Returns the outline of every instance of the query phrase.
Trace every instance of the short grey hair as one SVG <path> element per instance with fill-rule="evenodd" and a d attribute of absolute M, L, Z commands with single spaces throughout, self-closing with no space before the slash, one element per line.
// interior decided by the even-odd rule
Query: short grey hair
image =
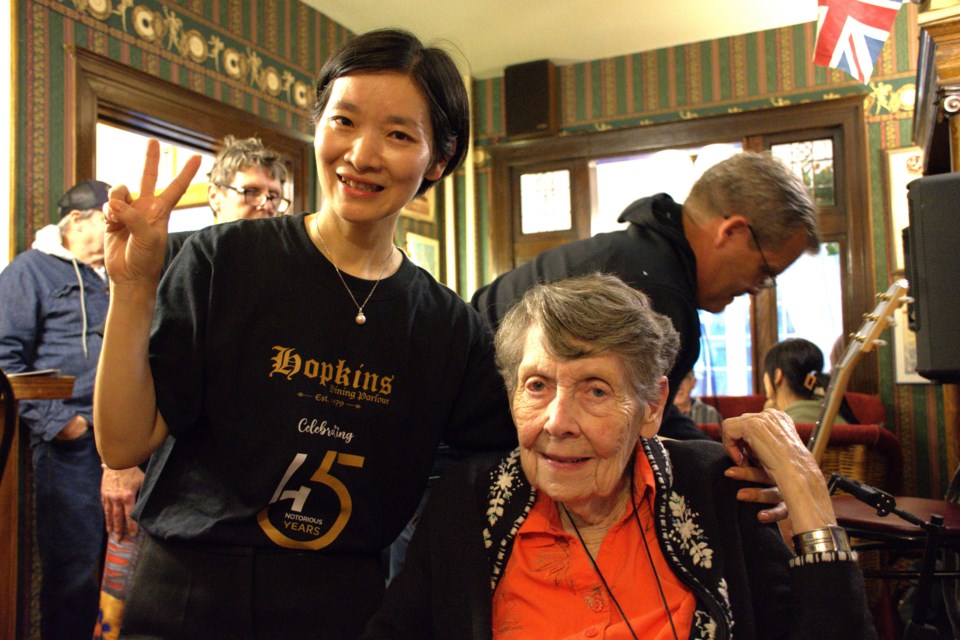
<path fill-rule="evenodd" d="M 668 318 L 654 311 L 646 295 L 632 288 L 614 275 L 595 273 L 543 284 L 538 284 L 527 290 L 523 298 L 508 311 L 500 325 L 495 340 L 497 365 L 511 397 L 517 388 L 519 367 L 523 358 L 527 334 L 532 327 L 539 327 L 543 335 L 543 346 L 552 357 L 568 360 L 603 354 L 613 354 L 622 360 L 637 398 L 648 403 L 659 402 L 661 388 L 660 379 L 671 370 L 679 349 L 679 335 Z"/>
<path fill-rule="evenodd" d="M 279 181 L 282 185 L 288 180 L 288 173 L 283 157 L 280 153 L 265 146 L 259 138 L 253 137 L 240 139 L 228 134 L 223 141 L 224 147 L 220 150 L 215 159 L 214 164 L 208 176 L 210 183 L 217 185 L 222 184 L 229 185 L 237 172 L 252 167 L 260 167 L 272 178 Z"/>
<path fill-rule="evenodd" d="M 763 245 L 780 248 L 801 229 L 805 232 L 808 253 L 817 253 L 820 248 L 819 221 L 818 211 L 807 187 L 791 169 L 768 152 L 744 152 L 735 155 L 709 168 L 694 184 L 685 203 L 690 205 L 689 214 L 693 216 L 722 216 L 741 215 L 747 218 Z"/>

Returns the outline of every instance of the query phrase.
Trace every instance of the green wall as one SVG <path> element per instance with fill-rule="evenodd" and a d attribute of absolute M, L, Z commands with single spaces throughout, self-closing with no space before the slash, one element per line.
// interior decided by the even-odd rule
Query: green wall
<path fill-rule="evenodd" d="M 871 266 L 878 288 L 884 289 L 894 277 L 888 264 L 889 226 L 884 196 L 883 151 L 911 145 L 912 107 L 915 88 L 918 32 L 915 4 L 902 8 L 868 87 L 839 71 L 812 65 L 816 26 L 812 23 L 557 67 L 560 96 L 560 136 L 702 118 L 716 115 L 828 100 L 849 95 L 864 95 L 869 163 L 869 186 L 874 262 Z M 892 348 L 879 349 L 881 393 L 887 410 L 889 428 L 894 429 L 904 446 L 904 491 L 913 495 L 942 496 L 954 471 L 948 467 L 948 451 L 955 451 L 956 434 L 945 432 L 942 387 L 933 384 L 901 385 L 894 382 Z M 479 150 L 509 139 L 505 134 L 503 77 L 474 81 L 475 143 Z M 493 198 L 490 165 L 477 165 L 477 212 L 482 261 L 479 266 L 483 283 L 492 278 L 487 259 L 489 204 Z M 892 341 L 889 330 L 883 338 Z"/>
<path fill-rule="evenodd" d="M 30 245 L 34 231 L 50 221 L 56 198 L 73 179 L 65 96 L 68 86 L 65 44 L 81 47 L 292 129 L 310 131 L 309 112 L 313 78 L 332 49 L 352 35 L 342 26 L 295 0 L 140 0 L 83 4 L 71 0 L 30 0 L 16 5 L 17 73 L 15 162 L 16 198 L 14 237 L 19 251 Z M 889 282 L 888 229 L 883 192 L 883 151 L 909 145 L 917 42 L 916 7 L 911 4 L 902 9 L 868 87 L 839 72 L 811 65 L 816 25 L 808 24 L 559 67 L 561 126 L 564 135 L 682 120 L 864 94 L 866 101 L 875 278 L 878 285 Z M 952 472 L 946 462 L 956 434 L 945 434 L 942 389 L 935 385 L 895 385 L 890 348 L 880 350 L 881 390 L 890 419 L 905 447 L 905 491 L 919 495 L 942 496 Z M 475 81 L 475 143 L 479 149 L 504 140 L 503 77 Z M 475 168 L 482 280 L 489 280 L 487 218 L 493 191 L 488 164 Z M 442 223 L 403 218 L 400 229 L 442 239 Z M 457 210 L 460 256 L 465 254 L 465 207 L 461 200 Z M 463 172 L 455 182 L 462 192 Z M 101 14 L 92 5 L 108 7 Z"/>

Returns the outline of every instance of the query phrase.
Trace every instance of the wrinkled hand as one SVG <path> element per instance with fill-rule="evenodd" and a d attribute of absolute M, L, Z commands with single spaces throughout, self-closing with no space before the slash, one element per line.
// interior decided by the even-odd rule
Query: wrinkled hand
<path fill-rule="evenodd" d="M 728 471 L 727 476 L 747 479 L 744 474 L 750 474 L 753 481 L 764 477 L 778 488 L 790 516 L 793 527 L 798 531 L 806 531 L 836 523 L 825 481 L 817 463 L 798 435 L 792 419 L 780 410 L 768 409 L 760 413 L 747 414 L 723 421 L 722 443 L 727 453 L 737 466 L 735 470 Z M 746 473 L 752 463 L 757 468 Z"/>
<path fill-rule="evenodd" d="M 144 478 L 144 474 L 137 466 L 127 469 L 115 470 L 104 467 L 101 486 L 101 497 L 104 513 L 107 533 L 120 540 L 136 535 L 138 528 L 137 524 L 130 516 L 138 493 Z"/>
<path fill-rule="evenodd" d="M 162 267 L 166 246 L 167 229 L 170 213 L 188 187 L 200 164 L 200 156 L 193 156 L 188 159 L 180 173 L 159 195 L 155 194 L 160 153 L 158 140 L 151 139 L 148 144 L 138 197 L 134 200 L 126 186 L 119 185 L 110 190 L 110 200 L 104 208 L 106 221 L 105 264 L 113 285 L 142 281 L 155 287 Z"/>

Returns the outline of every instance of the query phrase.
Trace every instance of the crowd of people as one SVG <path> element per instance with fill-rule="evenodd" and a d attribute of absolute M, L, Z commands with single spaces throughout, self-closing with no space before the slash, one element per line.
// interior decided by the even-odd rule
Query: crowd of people
<path fill-rule="evenodd" d="M 723 443 L 708 441 L 674 400 L 699 353 L 698 309 L 720 312 L 737 296 L 760 292 L 802 254 L 820 249 L 816 209 L 801 181 L 767 153 L 741 153 L 704 172 L 682 204 L 661 193 L 635 201 L 620 215 L 629 227 L 549 251 L 478 290 L 469 304 L 412 263 L 394 243 L 401 208 L 458 168 L 469 148 L 470 112 L 466 87 L 450 55 L 399 29 L 359 34 L 333 54 L 319 73 L 313 112 L 320 208 L 287 214 L 284 160 L 252 139 L 227 139 L 211 173 L 208 199 L 219 223 L 189 234 L 168 234 L 168 218 L 199 168 L 194 157 L 168 185 L 157 185 L 158 144 L 149 144 L 139 186 L 81 182 L 64 196 L 55 241 L 19 256 L 0 275 L 0 305 L 31 288 L 32 307 L 0 316 L 0 367 L 9 372 L 51 367 L 79 378 L 72 400 L 23 408 L 39 470 L 53 453 L 71 455 L 85 484 L 68 485 L 61 475 L 37 475 L 38 523 L 48 517 L 57 527 L 55 545 L 41 538 L 44 638 L 90 637 L 97 614 L 101 552 L 108 532 L 117 553 L 137 558 L 122 585 L 114 624 L 129 638 L 505 638 L 586 636 L 672 638 L 751 637 L 868 638 L 873 634 L 856 557 L 834 517 L 820 471 L 798 439 L 790 417 L 777 409 L 724 422 Z M 64 544 L 64 513 L 40 500 L 41 484 L 73 503 L 79 544 Z M 383 553 L 403 530 L 413 534 L 388 587 Z M 465 459 L 436 484 L 438 450 Z M 789 514 L 793 538 L 785 541 L 776 524 Z M 73 593 L 56 575 L 85 580 Z M 786 370 L 779 364 L 767 377 L 774 387 Z M 59 335 L 46 330 L 46 318 L 57 318 Z"/>

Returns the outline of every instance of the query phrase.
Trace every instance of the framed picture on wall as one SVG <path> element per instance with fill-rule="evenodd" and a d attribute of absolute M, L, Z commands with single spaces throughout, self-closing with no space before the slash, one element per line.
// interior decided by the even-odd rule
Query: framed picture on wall
<path fill-rule="evenodd" d="M 894 348 L 895 382 L 899 384 L 914 384 L 931 383 L 928 379 L 918 374 L 916 370 L 917 363 L 916 338 L 914 333 L 908 325 L 906 306 L 902 305 L 894 311 Z"/>
<path fill-rule="evenodd" d="M 435 222 L 434 212 L 435 206 L 435 192 L 432 187 L 426 194 L 416 197 L 406 206 L 401 211 L 402 216 L 431 223 Z"/>
<path fill-rule="evenodd" d="M 405 251 L 408 257 L 417 265 L 427 270 L 438 281 L 440 281 L 440 251 L 439 240 L 411 232 L 407 232 L 405 238 Z"/>
<path fill-rule="evenodd" d="M 890 268 L 893 273 L 903 273 L 905 268 L 901 233 L 903 228 L 909 226 L 907 184 L 913 180 L 922 177 L 923 162 L 921 149 L 915 146 L 884 150 L 884 168 L 886 187 L 886 201 L 890 227 Z"/>

